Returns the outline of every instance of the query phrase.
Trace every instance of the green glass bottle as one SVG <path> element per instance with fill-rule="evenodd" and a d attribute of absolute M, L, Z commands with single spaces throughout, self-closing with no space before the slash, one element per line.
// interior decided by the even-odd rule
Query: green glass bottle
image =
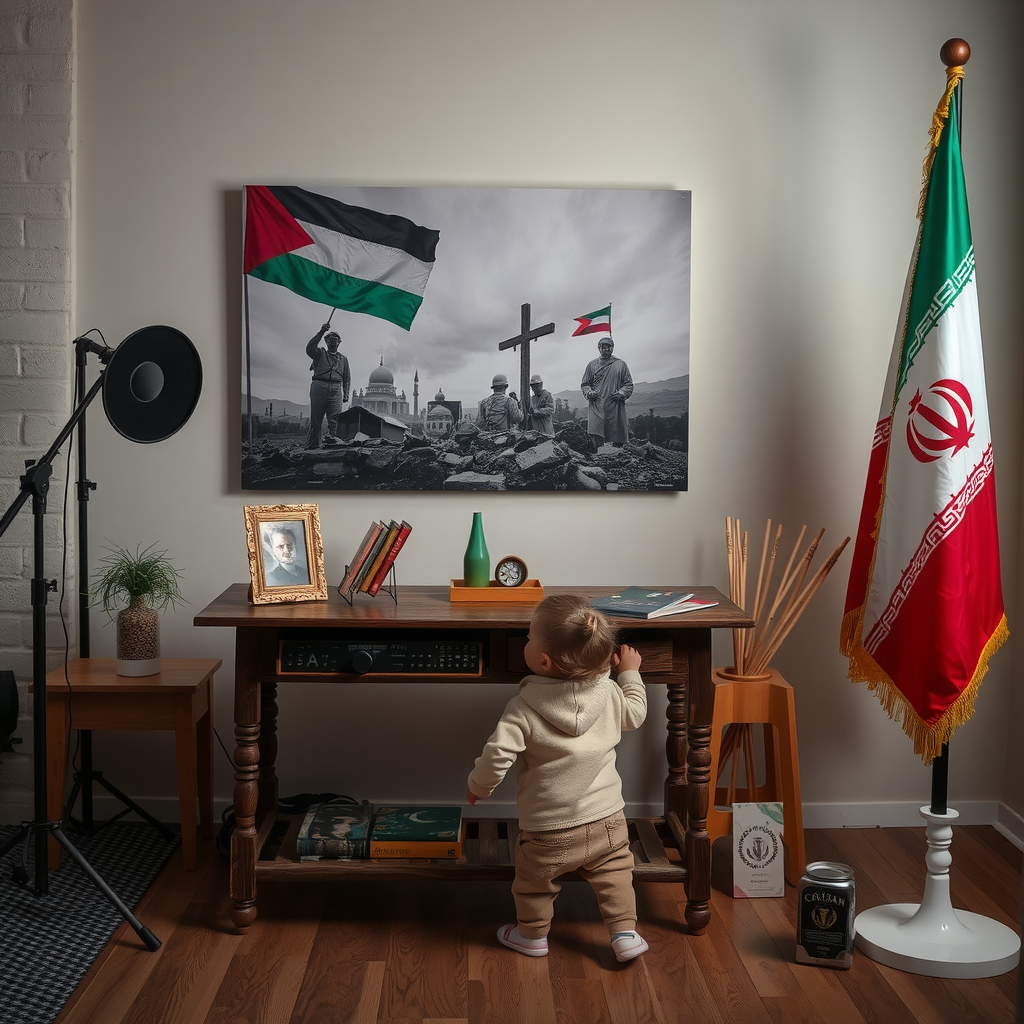
<path fill-rule="evenodd" d="M 490 580 L 490 561 L 483 530 L 481 512 L 474 512 L 472 526 L 468 544 L 464 557 L 464 585 L 468 587 L 488 587 Z"/>

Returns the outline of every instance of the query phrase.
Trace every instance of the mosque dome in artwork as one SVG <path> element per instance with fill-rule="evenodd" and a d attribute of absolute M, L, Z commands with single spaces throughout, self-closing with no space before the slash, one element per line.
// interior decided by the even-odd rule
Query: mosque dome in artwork
<path fill-rule="evenodd" d="M 394 375 L 388 368 L 383 365 L 382 359 L 381 364 L 370 373 L 368 383 L 371 388 L 378 386 L 389 387 L 394 391 Z"/>
<path fill-rule="evenodd" d="M 383 357 L 381 357 L 380 364 L 369 373 L 367 386 L 357 395 L 353 395 L 353 405 L 368 409 L 378 414 L 403 419 L 409 416 L 409 408 L 405 392 L 399 394 L 395 385 L 393 372 L 383 364 Z"/>
<path fill-rule="evenodd" d="M 451 411 L 445 404 L 434 404 L 427 413 L 425 423 L 426 432 L 428 436 L 443 436 L 450 432 L 454 425 L 454 417 Z"/>

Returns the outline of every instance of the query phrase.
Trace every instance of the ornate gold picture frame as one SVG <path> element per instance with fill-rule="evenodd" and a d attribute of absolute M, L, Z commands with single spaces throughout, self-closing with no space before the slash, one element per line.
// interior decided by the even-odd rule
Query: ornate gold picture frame
<path fill-rule="evenodd" d="M 327 600 L 327 586 L 317 504 L 272 505 L 244 506 L 251 580 L 250 599 L 254 604 Z"/>

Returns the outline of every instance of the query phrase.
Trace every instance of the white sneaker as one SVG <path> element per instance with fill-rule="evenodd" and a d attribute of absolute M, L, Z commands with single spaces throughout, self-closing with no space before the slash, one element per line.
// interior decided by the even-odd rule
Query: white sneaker
<path fill-rule="evenodd" d="M 521 936 L 515 924 L 507 924 L 498 929 L 497 936 L 498 940 L 504 945 L 525 955 L 533 957 L 547 956 L 548 946 L 547 938 L 532 939 Z"/>
<path fill-rule="evenodd" d="M 617 960 L 624 963 L 641 955 L 649 949 L 648 943 L 636 932 L 621 933 L 612 940 L 611 944 Z"/>

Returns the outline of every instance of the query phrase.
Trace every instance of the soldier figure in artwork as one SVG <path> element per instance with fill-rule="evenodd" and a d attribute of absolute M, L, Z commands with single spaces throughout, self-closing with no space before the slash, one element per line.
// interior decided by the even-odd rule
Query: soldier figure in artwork
<path fill-rule="evenodd" d="M 348 359 L 338 351 L 341 339 L 337 332 L 329 330 L 330 324 L 326 322 L 307 345 L 306 352 L 312 361 L 310 369 L 313 373 L 310 389 L 310 424 L 305 447 L 311 449 L 320 447 L 320 427 L 326 415 L 327 432 L 323 444 L 337 444 L 336 419 L 343 410 L 343 404 L 349 400 L 351 379 Z M 326 350 L 318 346 L 322 337 L 326 342 Z"/>
<path fill-rule="evenodd" d="M 507 394 L 508 380 L 505 374 L 496 374 L 492 379 L 492 394 L 481 401 L 478 408 L 477 425 L 481 430 L 490 431 L 512 430 L 522 422 L 523 417 L 517 397 L 514 392 Z"/>
<path fill-rule="evenodd" d="M 624 404 L 633 392 L 633 383 L 628 366 L 623 360 L 613 355 L 614 342 L 610 336 L 603 336 L 598 341 L 599 357 L 591 361 L 585 369 L 581 385 L 582 394 L 588 401 L 588 432 L 598 447 L 606 443 L 618 445 L 624 444 L 629 438 L 628 416 Z"/>
<path fill-rule="evenodd" d="M 530 386 L 532 393 L 530 400 L 530 415 L 532 429 L 549 436 L 554 436 L 553 416 L 555 409 L 554 400 L 550 392 L 544 389 L 541 375 L 535 374 L 530 377 Z"/>

